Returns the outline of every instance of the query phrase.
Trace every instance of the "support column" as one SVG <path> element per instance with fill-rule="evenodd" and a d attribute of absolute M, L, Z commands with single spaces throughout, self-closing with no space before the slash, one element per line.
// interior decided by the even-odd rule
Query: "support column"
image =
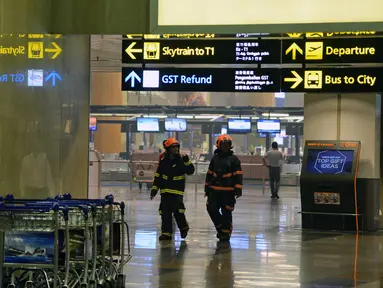
<path fill-rule="evenodd" d="M 358 195 L 363 195 L 363 197 L 357 196 L 364 201 L 358 201 L 359 210 L 364 212 L 364 228 L 367 230 L 375 230 L 379 229 L 380 221 L 379 215 L 380 207 L 380 124 L 381 121 L 380 116 L 381 107 L 380 100 L 380 95 L 372 94 L 353 94 L 306 94 L 304 102 L 304 140 L 354 140 L 361 141 L 361 150 L 357 186 Z"/>
<path fill-rule="evenodd" d="M 115 106 L 123 105 L 123 94 L 121 90 L 121 72 L 93 72 L 91 86 L 92 84 L 91 101 L 91 105 L 117 105 Z M 122 151 L 122 147 L 121 124 L 99 124 L 96 132 L 95 130 L 94 137 L 95 149 L 103 153 L 118 153 Z M 108 120 L 115 120 L 122 119 L 121 117 L 108 117 Z"/>

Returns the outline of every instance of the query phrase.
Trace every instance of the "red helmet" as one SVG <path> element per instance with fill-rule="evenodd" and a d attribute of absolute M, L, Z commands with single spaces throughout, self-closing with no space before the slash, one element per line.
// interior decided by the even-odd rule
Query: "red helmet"
<path fill-rule="evenodd" d="M 167 149 L 171 147 L 172 146 L 177 145 L 175 146 L 180 146 L 180 144 L 178 140 L 174 138 L 170 138 L 164 143 L 164 147 Z"/>
<path fill-rule="evenodd" d="M 221 145 L 223 142 L 227 142 L 229 143 L 231 148 L 232 148 L 232 139 L 229 135 L 225 134 L 223 134 L 218 137 L 217 142 L 216 144 L 218 149 L 222 148 L 221 147 Z"/>

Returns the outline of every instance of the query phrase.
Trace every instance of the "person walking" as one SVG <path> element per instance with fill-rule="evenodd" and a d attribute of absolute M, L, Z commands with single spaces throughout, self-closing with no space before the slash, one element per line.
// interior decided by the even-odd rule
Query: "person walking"
<path fill-rule="evenodd" d="M 207 196 L 207 210 L 211 219 L 214 224 L 217 231 L 217 238 L 221 241 L 229 241 L 232 233 L 233 227 L 232 210 L 233 212 L 236 201 L 236 198 L 242 196 L 242 179 L 243 174 L 239 158 L 233 153 L 232 138 L 228 135 L 224 134 L 217 138 L 217 148 L 211 161 L 206 175 L 205 188 L 205 196 Z"/>
<path fill-rule="evenodd" d="M 283 154 L 278 149 L 278 143 L 273 141 L 272 146 L 272 150 L 268 151 L 266 155 L 263 159 L 263 164 L 269 168 L 269 177 L 271 192 L 271 198 L 274 199 L 279 199 L 279 195 L 278 194 L 280 185 L 281 171 L 281 161 L 283 158 Z M 267 163 L 266 161 L 267 158 Z"/>
<path fill-rule="evenodd" d="M 159 190 L 161 194 L 161 200 L 159 208 L 159 213 L 161 216 L 162 221 L 161 234 L 158 240 L 172 240 L 172 217 L 174 216 L 182 238 L 186 238 L 189 230 L 189 226 L 185 216 L 185 207 L 183 199 L 185 188 L 185 181 L 186 175 L 193 175 L 195 168 L 187 154 L 180 154 L 180 143 L 174 138 L 169 138 L 164 144 L 166 151 L 166 153 L 160 161 L 156 171 L 150 196 L 150 199 L 153 200 Z"/>

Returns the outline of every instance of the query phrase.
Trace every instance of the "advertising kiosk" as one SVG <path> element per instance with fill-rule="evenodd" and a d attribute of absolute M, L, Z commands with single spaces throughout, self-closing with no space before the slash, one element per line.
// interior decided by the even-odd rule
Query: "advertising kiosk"
<path fill-rule="evenodd" d="M 301 186 L 302 228 L 307 229 L 346 230 L 353 230 L 362 229 L 363 216 L 358 209 L 358 201 L 356 184 L 361 145 L 359 141 L 312 141 L 308 140 L 305 144 L 304 155 L 301 173 Z"/>

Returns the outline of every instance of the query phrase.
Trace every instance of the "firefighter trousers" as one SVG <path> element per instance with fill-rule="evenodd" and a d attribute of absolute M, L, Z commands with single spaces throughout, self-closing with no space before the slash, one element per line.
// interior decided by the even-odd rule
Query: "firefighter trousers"
<path fill-rule="evenodd" d="M 174 217 L 178 227 L 181 232 L 187 230 L 189 230 L 189 226 L 185 216 L 185 206 L 183 200 L 183 196 L 175 194 L 163 193 L 161 196 L 161 200 L 159 208 L 159 213 L 162 219 L 162 224 L 161 228 L 162 232 L 162 235 L 171 236 L 173 232 L 172 218 L 174 214 Z"/>
<path fill-rule="evenodd" d="M 234 191 L 209 191 L 208 195 L 207 204 L 207 210 L 211 219 L 215 226 L 217 230 L 217 232 L 231 235 L 232 229 L 232 212 L 234 208 L 236 202 L 235 198 Z"/>

